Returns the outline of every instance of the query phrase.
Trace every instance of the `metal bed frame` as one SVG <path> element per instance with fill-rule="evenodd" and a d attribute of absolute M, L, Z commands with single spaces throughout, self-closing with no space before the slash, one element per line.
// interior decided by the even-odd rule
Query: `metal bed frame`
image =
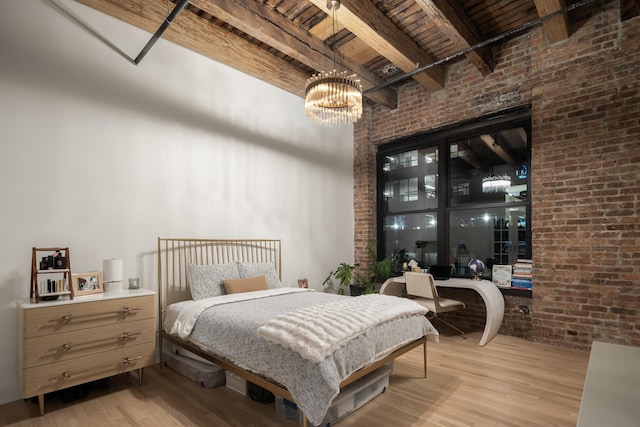
<path fill-rule="evenodd" d="M 185 300 L 191 299 L 187 277 L 187 265 L 192 264 L 206 264 L 236 262 L 273 262 L 281 280 L 281 241 L 270 239 L 211 239 L 165 238 L 158 237 L 158 328 L 160 335 L 159 346 L 161 367 L 163 339 L 181 347 L 283 398 L 295 402 L 294 398 L 287 389 L 276 381 L 247 371 L 235 365 L 232 361 L 215 356 L 189 342 L 164 332 L 163 324 L 166 307 L 170 304 Z M 423 345 L 424 367 L 424 377 L 427 377 L 427 338 L 423 337 L 401 347 L 384 357 L 357 371 L 341 382 L 340 389 L 418 346 Z M 303 426 L 307 427 L 307 419 L 303 416 Z"/>

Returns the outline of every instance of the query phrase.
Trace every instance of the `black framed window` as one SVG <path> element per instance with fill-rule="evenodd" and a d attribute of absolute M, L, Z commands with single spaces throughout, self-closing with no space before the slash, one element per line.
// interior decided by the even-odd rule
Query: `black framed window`
<path fill-rule="evenodd" d="M 515 264 L 518 259 L 531 259 L 530 222 L 531 215 L 530 192 L 531 121 L 529 108 L 521 108 L 404 139 L 379 147 L 377 167 L 378 175 L 378 227 L 379 255 L 391 256 L 395 250 L 404 250 L 409 258 L 413 258 L 424 268 L 434 264 L 451 264 L 454 268 L 454 276 L 468 277 L 468 261 L 477 257 L 489 264 Z"/>

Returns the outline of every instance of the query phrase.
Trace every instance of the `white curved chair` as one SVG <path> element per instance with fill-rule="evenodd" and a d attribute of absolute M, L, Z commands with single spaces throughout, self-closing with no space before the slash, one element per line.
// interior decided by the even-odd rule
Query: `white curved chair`
<path fill-rule="evenodd" d="M 412 272 L 405 272 L 406 289 L 407 295 L 415 301 L 429 309 L 427 316 L 430 320 L 437 319 L 446 325 L 464 335 L 463 331 L 438 317 L 438 313 L 450 312 L 465 309 L 464 302 L 457 300 L 439 297 L 432 274 Z"/>

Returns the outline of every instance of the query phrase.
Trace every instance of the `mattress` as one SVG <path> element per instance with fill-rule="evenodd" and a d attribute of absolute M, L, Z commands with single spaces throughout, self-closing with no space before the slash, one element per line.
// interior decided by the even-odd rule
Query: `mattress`
<path fill-rule="evenodd" d="M 271 379 L 287 388 L 304 414 L 314 426 L 321 423 L 331 403 L 340 391 L 339 384 L 352 373 L 401 347 L 426 335 L 438 336 L 437 332 L 424 315 L 412 315 L 391 319 L 357 334 L 334 351 L 330 356 L 318 363 L 304 359 L 300 354 L 261 338 L 257 332 L 258 328 L 278 316 L 305 307 L 331 303 L 343 298 L 354 298 L 312 291 L 302 292 L 295 288 L 290 293 L 275 289 L 273 293 L 265 291 L 261 297 L 252 296 L 248 299 L 226 298 L 233 301 L 213 305 L 201 311 L 186 340 L 217 357 L 229 360 L 241 368 Z M 176 320 L 175 310 L 189 310 L 190 302 L 181 302 L 168 308 L 168 319 Z M 171 324 L 165 324 L 165 330 L 171 330 Z M 322 323 L 323 319 L 318 317 L 317 322 Z"/>

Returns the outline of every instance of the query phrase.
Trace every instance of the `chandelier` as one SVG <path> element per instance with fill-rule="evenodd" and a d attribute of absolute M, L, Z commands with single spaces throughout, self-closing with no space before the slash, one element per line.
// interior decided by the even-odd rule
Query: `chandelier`
<path fill-rule="evenodd" d="M 488 176 L 484 177 L 482 181 L 482 187 L 483 193 L 504 193 L 508 190 L 506 189 L 511 186 L 511 180 L 508 174 L 504 174 L 498 175 L 493 173 L 493 167 L 491 167 L 490 171 Z M 496 140 L 492 138 L 494 142 L 493 143 L 493 149 L 495 154 L 500 145 L 494 141 Z"/>
<path fill-rule="evenodd" d="M 491 171 L 489 176 L 483 178 L 482 183 L 482 189 L 484 193 L 504 193 L 511 184 L 511 180 L 509 176 L 505 174 L 501 175 L 494 175 Z"/>
<path fill-rule="evenodd" d="M 314 122 L 331 125 L 338 125 L 354 123 L 362 116 L 362 87 L 355 74 L 349 75 L 347 71 L 337 72 L 335 68 L 336 62 L 334 49 L 334 70 L 328 73 L 320 72 L 311 76 L 307 81 L 305 92 L 305 114 L 308 119 Z M 334 40 L 336 35 L 335 20 L 335 12 L 340 6 L 340 0 L 327 0 L 327 8 L 333 12 L 332 16 Z"/>

